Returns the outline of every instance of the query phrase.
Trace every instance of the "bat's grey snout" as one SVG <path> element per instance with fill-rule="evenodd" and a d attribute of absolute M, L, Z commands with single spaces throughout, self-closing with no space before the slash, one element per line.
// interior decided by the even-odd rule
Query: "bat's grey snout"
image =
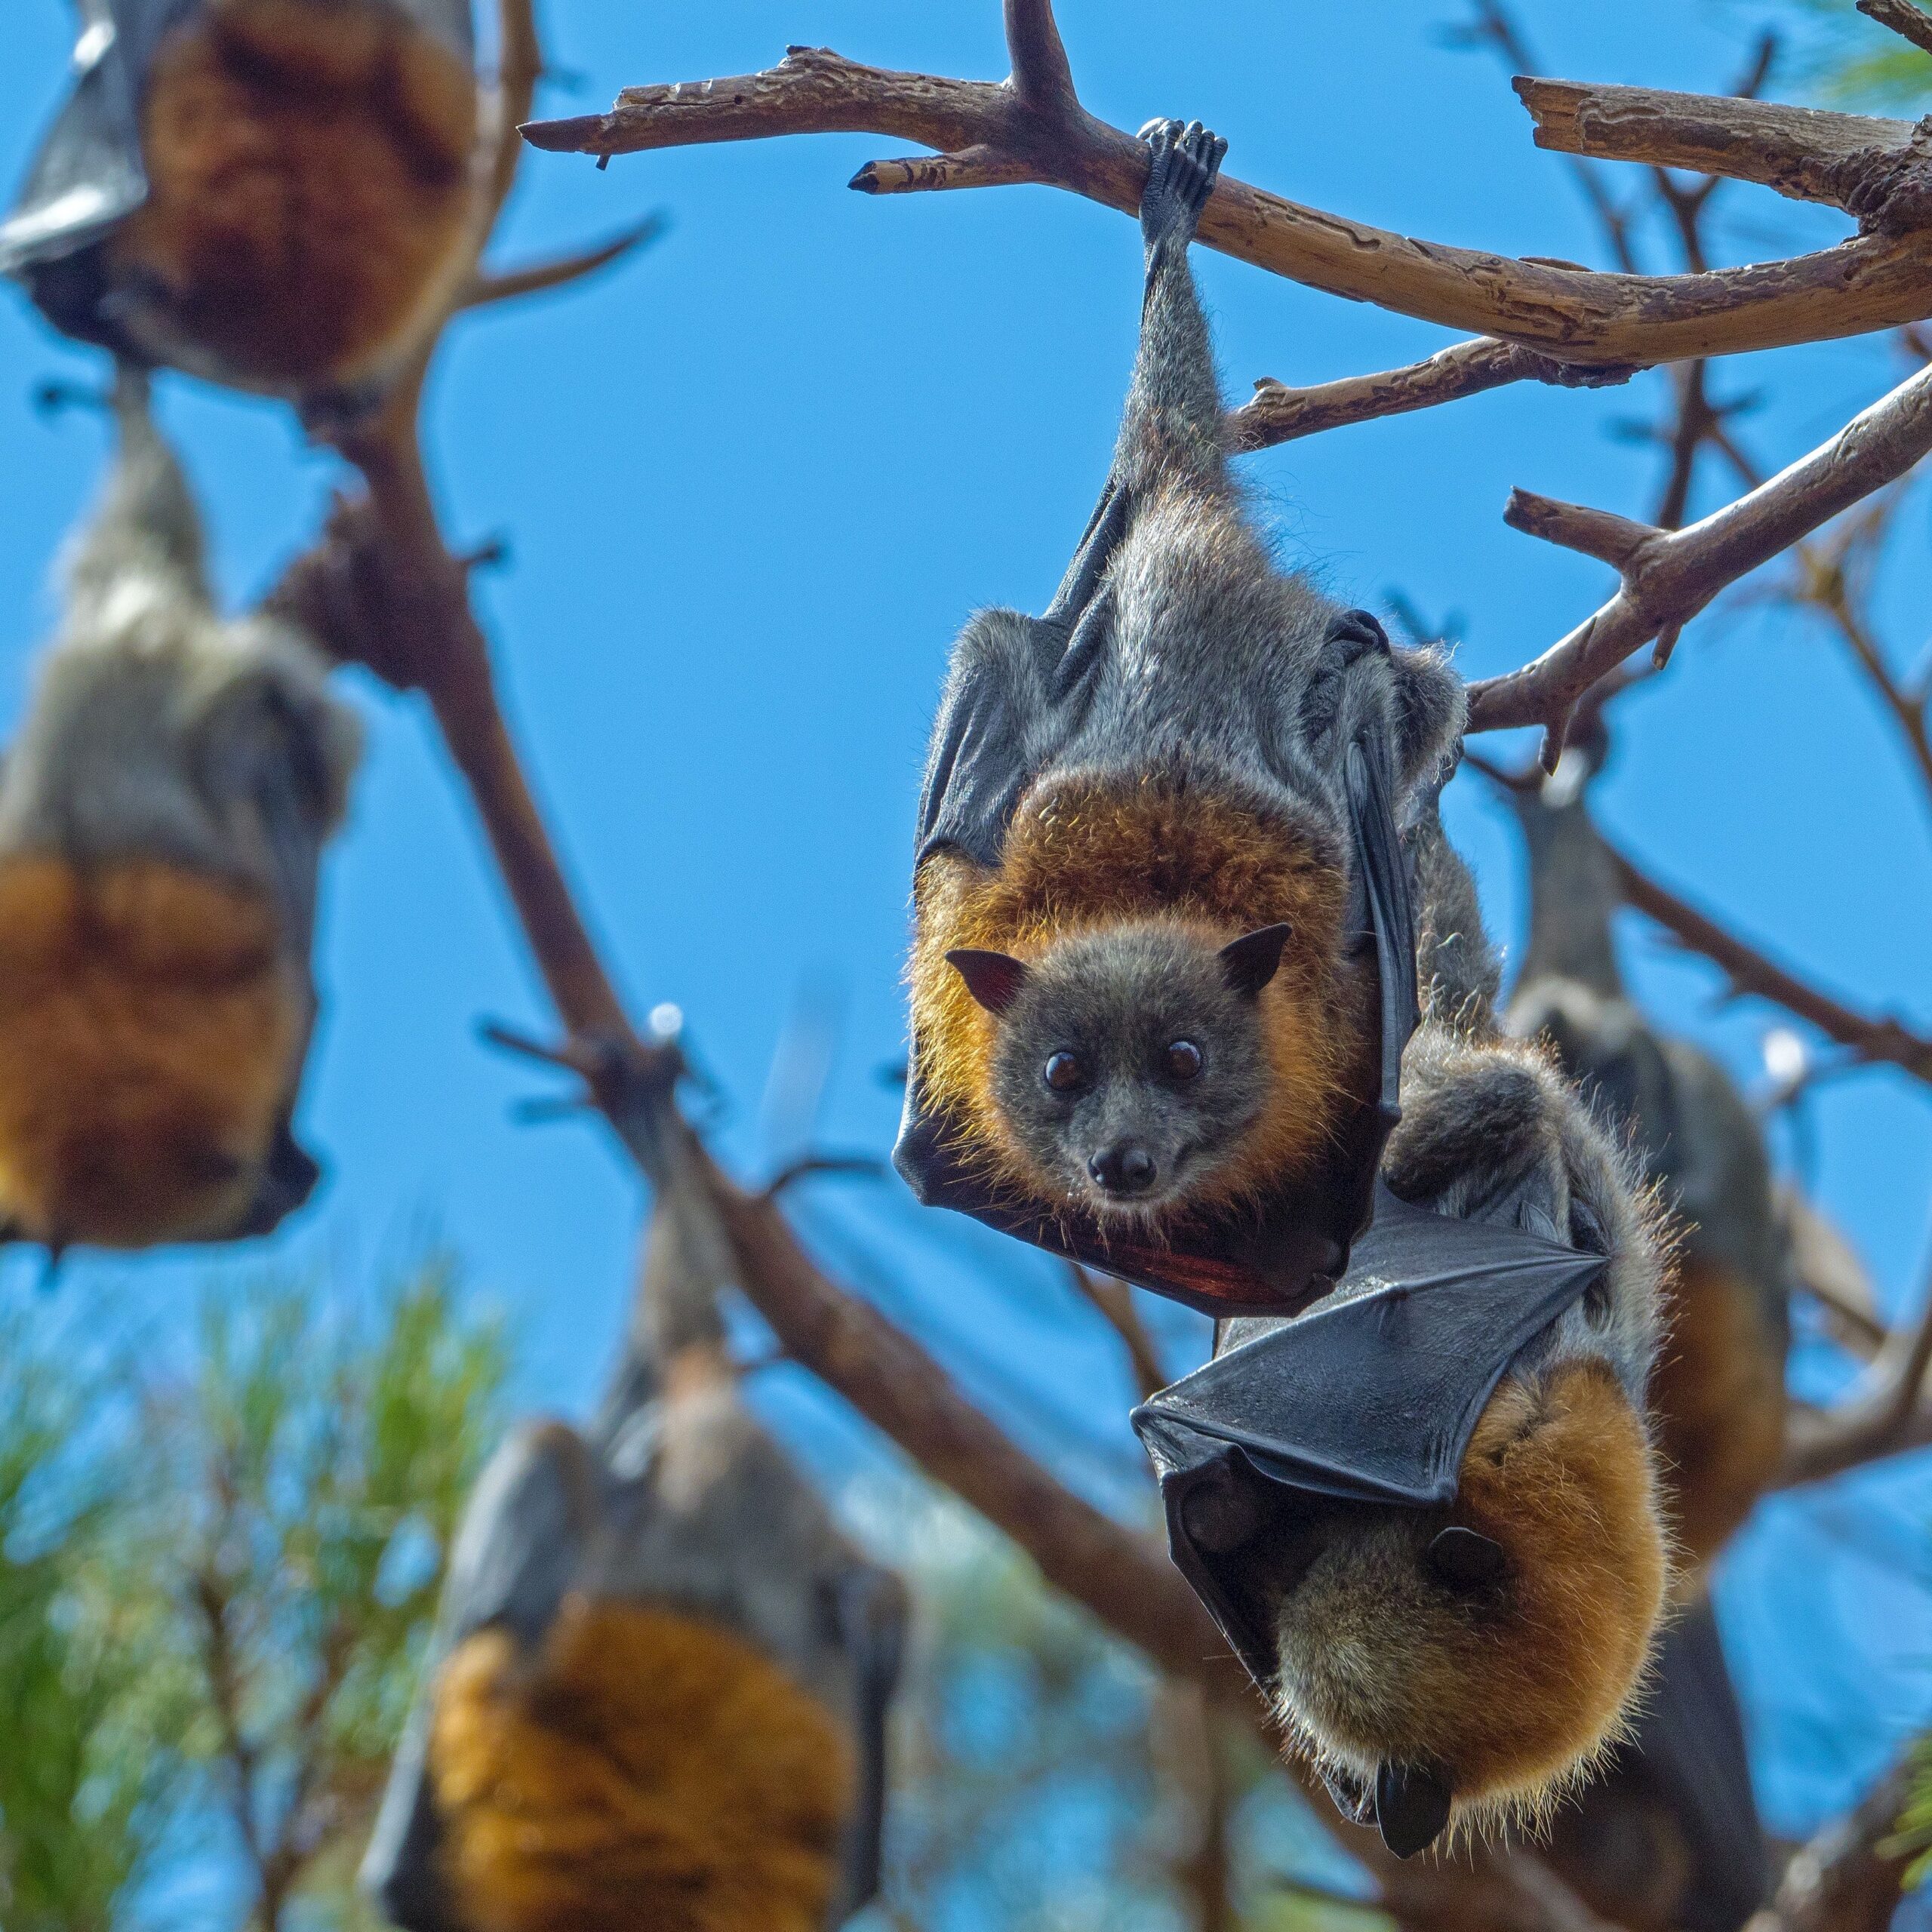
<path fill-rule="evenodd" d="M 1096 1184 L 1110 1196 L 1129 1200 L 1149 1192 L 1159 1177 L 1158 1165 L 1152 1154 L 1141 1143 L 1130 1140 L 1115 1143 L 1092 1155 L 1088 1163 L 1088 1173 Z"/>

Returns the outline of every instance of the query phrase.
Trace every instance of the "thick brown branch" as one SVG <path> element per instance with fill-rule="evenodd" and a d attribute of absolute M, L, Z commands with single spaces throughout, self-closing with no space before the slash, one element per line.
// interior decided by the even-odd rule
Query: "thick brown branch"
<path fill-rule="evenodd" d="M 1800 979 L 1657 884 L 1613 848 L 1609 855 L 1623 900 L 1667 929 L 1683 946 L 1713 961 L 1726 974 L 1737 991 L 1765 998 L 1787 1009 L 1869 1062 L 1896 1066 L 1920 1080 L 1932 1084 L 1932 1038 L 1914 1032 L 1894 1017 L 1875 1017 L 1857 1011 Z"/>
<path fill-rule="evenodd" d="M 1475 685 L 1470 693 L 1470 729 L 1480 731 L 1533 724 L 1558 726 L 1589 687 L 1665 630 L 1684 625 L 1727 587 L 1826 522 L 1906 473 L 1932 448 L 1932 371 L 1921 370 L 1857 417 L 1832 439 L 1749 494 L 1681 531 L 1661 533 L 1637 550 L 1617 593 L 1577 629 L 1524 669 Z"/>
<path fill-rule="evenodd" d="M 1203 215 L 1199 238 L 1209 245 L 1289 278 L 1460 330 L 1525 343 L 1566 361 L 1626 367 L 1854 334 L 1921 318 L 1932 306 L 1932 238 L 1915 233 L 1869 235 L 1813 256 L 1683 277 L 1602 275 L 1419 241 L 1286 201 L 1224 174 Z M 780 66 L 755 75 L 625 89 L 610 112 L 531 125 L 525 133 L 538 147 L 605 156 L 691 144 L 814 133 L 869 133 L 907 140 L 949 155 L 983 152 L 1002 165 L 976 164 L 974 183 L 1048 182 L 1130 214 L 1137 209 L 1146 168 L 1145 151 L 1134 138 L 1080 110 L 1041 112 L 1012 87 L 869 68 L 823 49 L 793 48 Z M 927 183 L 903 180 L 898 185 L 962 186 L 968 177 L 943 168 Z M 879 163 L 858 184 L 877 185 Z"/>
<path fill-rule="evenodd" d="M 369 485 L 366 497 L 338 503 L 316 547 L 292 565 L 270 601 L 342 660 L 361 663 L 400 690 L 420 690 L 428 697 L 455 761 L 469 786 L 495 856 L 550 993 L 574 1032 L 590 1037 L 628 1033 L 628 1020 L 581 919 L 508 733 L 495 693 L 485 641 L 469 607 L 466 574 L 443 546 L 411 429 L 405 438 L 392 426 L 351 445 Z"/>
<path fill-rule="evenodd" d="M 1004 0 L 1004 14 L 1013 86 L 1021 98 L 1046 112 L 1078 111 L 1070 67 L 1054 15 L 1051 0 Z"/>
<path fill-rule="evenodd" d="M 1921 224 L 1932 211 L 1932 154 L 1915 123 L 1733 97 L 1697 95 L 1649 88 L 1518 77 L 1513 85 L 1534 121 L 1537 146 L 1573 155 L 1629 161 L 1760 183 L 1792 198 L 1830 204 L 1875 224 L 1895 227 Z"/>
<path fill-rule="evenodd" d="M 1910 0 L 1856 0 L 1857 11 L 1877 23 L 1901 35 L 1923 51 L 1932 54 L 1932 18 Z"/>
<path fill-rule="evenodd" d="M 713 1167 L 709 1178 L 740 1262 L 744 1287 L 789 1356 L 820 1377 L 891 1438 L 908 1449 L 925 1472 L 1014 1538 L 1054 1585 L 1086 1607 L 1172 1675 L 1204 1684 L 1252 1713 L 1254 1695 L 1206 1615 L 1158 1546 L 1072 1495 L 962 1397 L 945 1374 L 911 1338 L 866 1304 L 832 1287 L 803 1253 L 779 1211 L 767 1201 L 741 1190 Z"/>
<path fill-rule="evenodd" d="M 1604 387 L 1629 380 L 1635 369 L 1568 365 L 1516 344 L 1481 338 L 1453 345 L 1422 361 L 1396 369 L 1305 388 L 1291 388 L 1269 379 L 1257 383 L 1254 398 L 1228 414 L 1229 446 L 1238 451 L 1252 451 L 1352 423 L 1414 411 L 1525 380 L 1568 386 Z"/>

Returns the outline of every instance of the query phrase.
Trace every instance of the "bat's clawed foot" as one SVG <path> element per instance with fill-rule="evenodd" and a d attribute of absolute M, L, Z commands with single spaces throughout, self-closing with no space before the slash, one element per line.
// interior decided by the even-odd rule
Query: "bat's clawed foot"
<path fill-rule="evenodd" d="M 1157 118 L 1146 124 L 1140 134 L 1152 152 L 1140 208 L 1143 237 L 1150 256 L 1164 244 L 1184 247 L 1192 238 L 1201 212 L 1211 195 L 1228 146 L 1226 140 L 1205 129 L 1200 122 Z"/>

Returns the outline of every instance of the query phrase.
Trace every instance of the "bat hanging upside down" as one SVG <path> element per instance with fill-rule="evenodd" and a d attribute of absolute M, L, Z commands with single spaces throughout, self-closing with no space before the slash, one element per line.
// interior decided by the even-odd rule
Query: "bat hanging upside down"
<path fill-rule="evenodd" d="M 638 1335 L 598 1423 L 587 1437 L 557 1422 L 524 1428 L 500 1451 L 476 1487 L 452 1561 L 431 1677 L 395 1769 L 363 1877 L 390 1918 L 414 1932 L 826 1932 L 866 1904 L 878 1886 L 887 1715 L 897 1673 L 906 1608 L 902 1585 L 851 1548 L 814 1492 L 743 1406 L 713 1308 L 700 1203 L 661 1202 L 650 1238 Z"/>
<path fill-rule="evenodd" d="M 1611 919 L 1619 899 L 1607 856 L 1589 816 L 1586 789 L 1604 740 L 1573 745 L 1551 780 L 1512 781 L 1509 791 L 1529 850 L 1531 912 L 1528 950 L 1506 1016 L 1513 1033 L 1544 1041 L 1605 1117 L 1629 1134 L 1683 1227 L 1681 1251 L 1652 1391 L 1674 1522 L 1693 1584 L 1770 1483 L 1783 1448 L 1792 1258 L 1761 1129 L 1724 1069 L 1690 1043 L 1660 1035 L 1629 999 L 1618 969 Z"/>
<path fill-rule="evenodd" d="M 397 347 L 459 267 L 470 211 L 478 115 L 469 0 L 86 0 L 73 91 L 48 137 L 13 214 L 0 229 L 0 268 L 20 277 L 56 327 L 134 361 L 178 367 L 217 381 L 314 398 L 365 394 L 391 373 Z"/>
<path fill-rule="evenodd" d="M 1362 1221 L 1412 1014 L 1395 997 L 1408 934 L 1392 821 L 1454 746 L 1465 711 L 1461 684 L 1436 653 L 1395 651 L 1368 613 L 1337 609 L 1305 578 L 1277 570 L 1226 462 L 1212 352 L 1186 259 L 1189 238 L 1217 168 L 1221 144 L 1159 124 L 1143 214 L 1149 272 L 1139 356 L 1107 488 L 1048 615 L 983 611 L 956 641 L 927 773 L 916 864 L 911 1079 L 897 1164 L 922 1199 L 968 1211 L 1218 1312 L 1294 1306 L 1340 1270 Z"/>
<path fill-rule="evenodd" d="M 290 1131 L 315 1008 L 309 962 L 320 851 L 340 820 L 361 739 L 355 715 L 328 694 L 320 656 L 288 626 L 257 617 L 223 621 L 209 599 L 198 518 L 184 478 L 147 416 L 145 378 L 124 374 L 116 389 L 120 451 L 103 503 L 71 556 L 63 625 L 39 666 L 26 718 L 0 768 L 0 1229 L 16 1239 L 128 1247 L 265 1234 L 308 1197 L 319 1171 Z"/>
<path fill-rule="evenodd" d="M 1136 1422 L 1161 1469 L 1176 1560 L 1340 1796 L 1406 1854 L 1462 1821 L 1537 1811 L 1620 1731 L 1648 1656 L 1668 1571 L 1644 1403 L 1664 1250 L 1635 1174 L 1551 1064 L 1496 1031 L 1494 971 L 1467 873 L 1441 838 L 1434 806 L 1465 715 L 1460 682 L 1434 653 L 1396 651 L 1367 613 L 1336 611 L 1306 580 L 1275 569 L 1229 470 L 1212 352 L 1186 257 L 1224 146 L 1196 124 L 1152 123 L 1142 220 L 1148 271 L 1140 353 L 1112 476 L 1079 554 L 1047 617 L 983 613 L 957 642 L 922 801 L 912 968 L 913 1054 L 899 1164 L 921 1194 L 1226 1315 L 1214 1362 L 1143 1407 Z M 1430 1017 L 1411 1041 L 1418 1014 L 1411 874 L 1421 878 Z"/>
<path fill-rule="evenodd" d="M 1300 1315 L 1223 1322 L 1212 1362 L 1137 1411 L 1135 1423 L 1160 1469 L 1175 1556 L 1343 1806 L 1407 1856 L 1452 1826 L 1540 1817 L 1627 1732 L 1665 1598 L 1670 1565 L 1645 1403 L 1667 1249 L 1657 1210 L 1627 1150 L 1611 1138 L 1548 1057 L 1498 1034 L 1491 1006 L 1495 977 L 1468 876 L 1428 809 L 1408 841 L 1422 880 L 1426 1015 L 1404 1061 L 1401 1118 L 1387 1143 L 1374 1220 L 1335 1291 Z"/>

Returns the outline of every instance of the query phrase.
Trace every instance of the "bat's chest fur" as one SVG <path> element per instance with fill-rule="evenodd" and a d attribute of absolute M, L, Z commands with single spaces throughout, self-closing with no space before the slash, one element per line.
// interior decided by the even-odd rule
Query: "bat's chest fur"
<path fill-rule="evenodd" d="M 705 1620 L 654 1607 L 570 1599 L 532 1666 L 520 1661 L 511 1638 L 494 1629 L 474 1635 L 451 1658 L 438 1687 L 429 1758 L 447 1874 L 475 1932 L 820 1932 L 838 1877 L 838 1846 L 855 1791 L 854 1754 L 848 1731 L 776 1665 L 737 1635 Z"/>
<path fill-rule="evenodd" d="M 1260 927 L 1285 921 L 1294 930 L 1276 977 L 1260 995 L 1262 1035 L 1270 1075 L 1268 1100 L 1235 1158 L 1219 1171 L 1213 1199 L 1190 1198 L 1190 1209 L 1247 1196 L 1285 1175 L 1306 1172 L 1337 1139 L 1351 1093 L 1362 1091 L 1374 978 L 1351 964 L 1343 943 L 1347 879 L 1297 828 L 1241 798 L 1174 775 L 1058 778 L 1035 788 L 1015 814 L 998 867 L 988 869 L 948 852 L 935 854 L 921 869 L 916 885 L 918 930 L 910 975 L 922 1077 L 931 1098 L 956 1118 L 972 1155 L 983 1157 L 993 1177 L 1035 1194 L 1040 1184 L 1003 1125 L 990 1087 L 994 1026 L 944 958 L 951 948 L 983 948 L 1036 960 L 1060 938 L 1132 923 L 1172 921 L 1219 946 Z"/>
<path fill-rule="evenodd" d="M 299 996 L 278 955 L 273 912 L 254 894 L 151 860 L 79 871 L 60 859 L 23 855 L 0 863 L 0 1207 L 36 1238 L 62 1236 L 114 1245 L 193 1230 L 205 1214 L 218 1214 L 223 1193 L 250 1185 L 244 1173 L 266 1155 L 305 1031 Z"/>
<path fill-rule="evenodd" d="M 138 272 L 166 318 L 162 325 L 247 376 L 264 380 L 353 378 L 411 318 L 460 238 L 467 202 L 467 166 L 476 128 L 474 81 L 460 58 L 380 5 L 315 8 L 309 0 L 229 0 L 165 42 L 150 71 L 143 112 L 143 142 L 150 195 L 115 238 L 116 268 Z"/>

